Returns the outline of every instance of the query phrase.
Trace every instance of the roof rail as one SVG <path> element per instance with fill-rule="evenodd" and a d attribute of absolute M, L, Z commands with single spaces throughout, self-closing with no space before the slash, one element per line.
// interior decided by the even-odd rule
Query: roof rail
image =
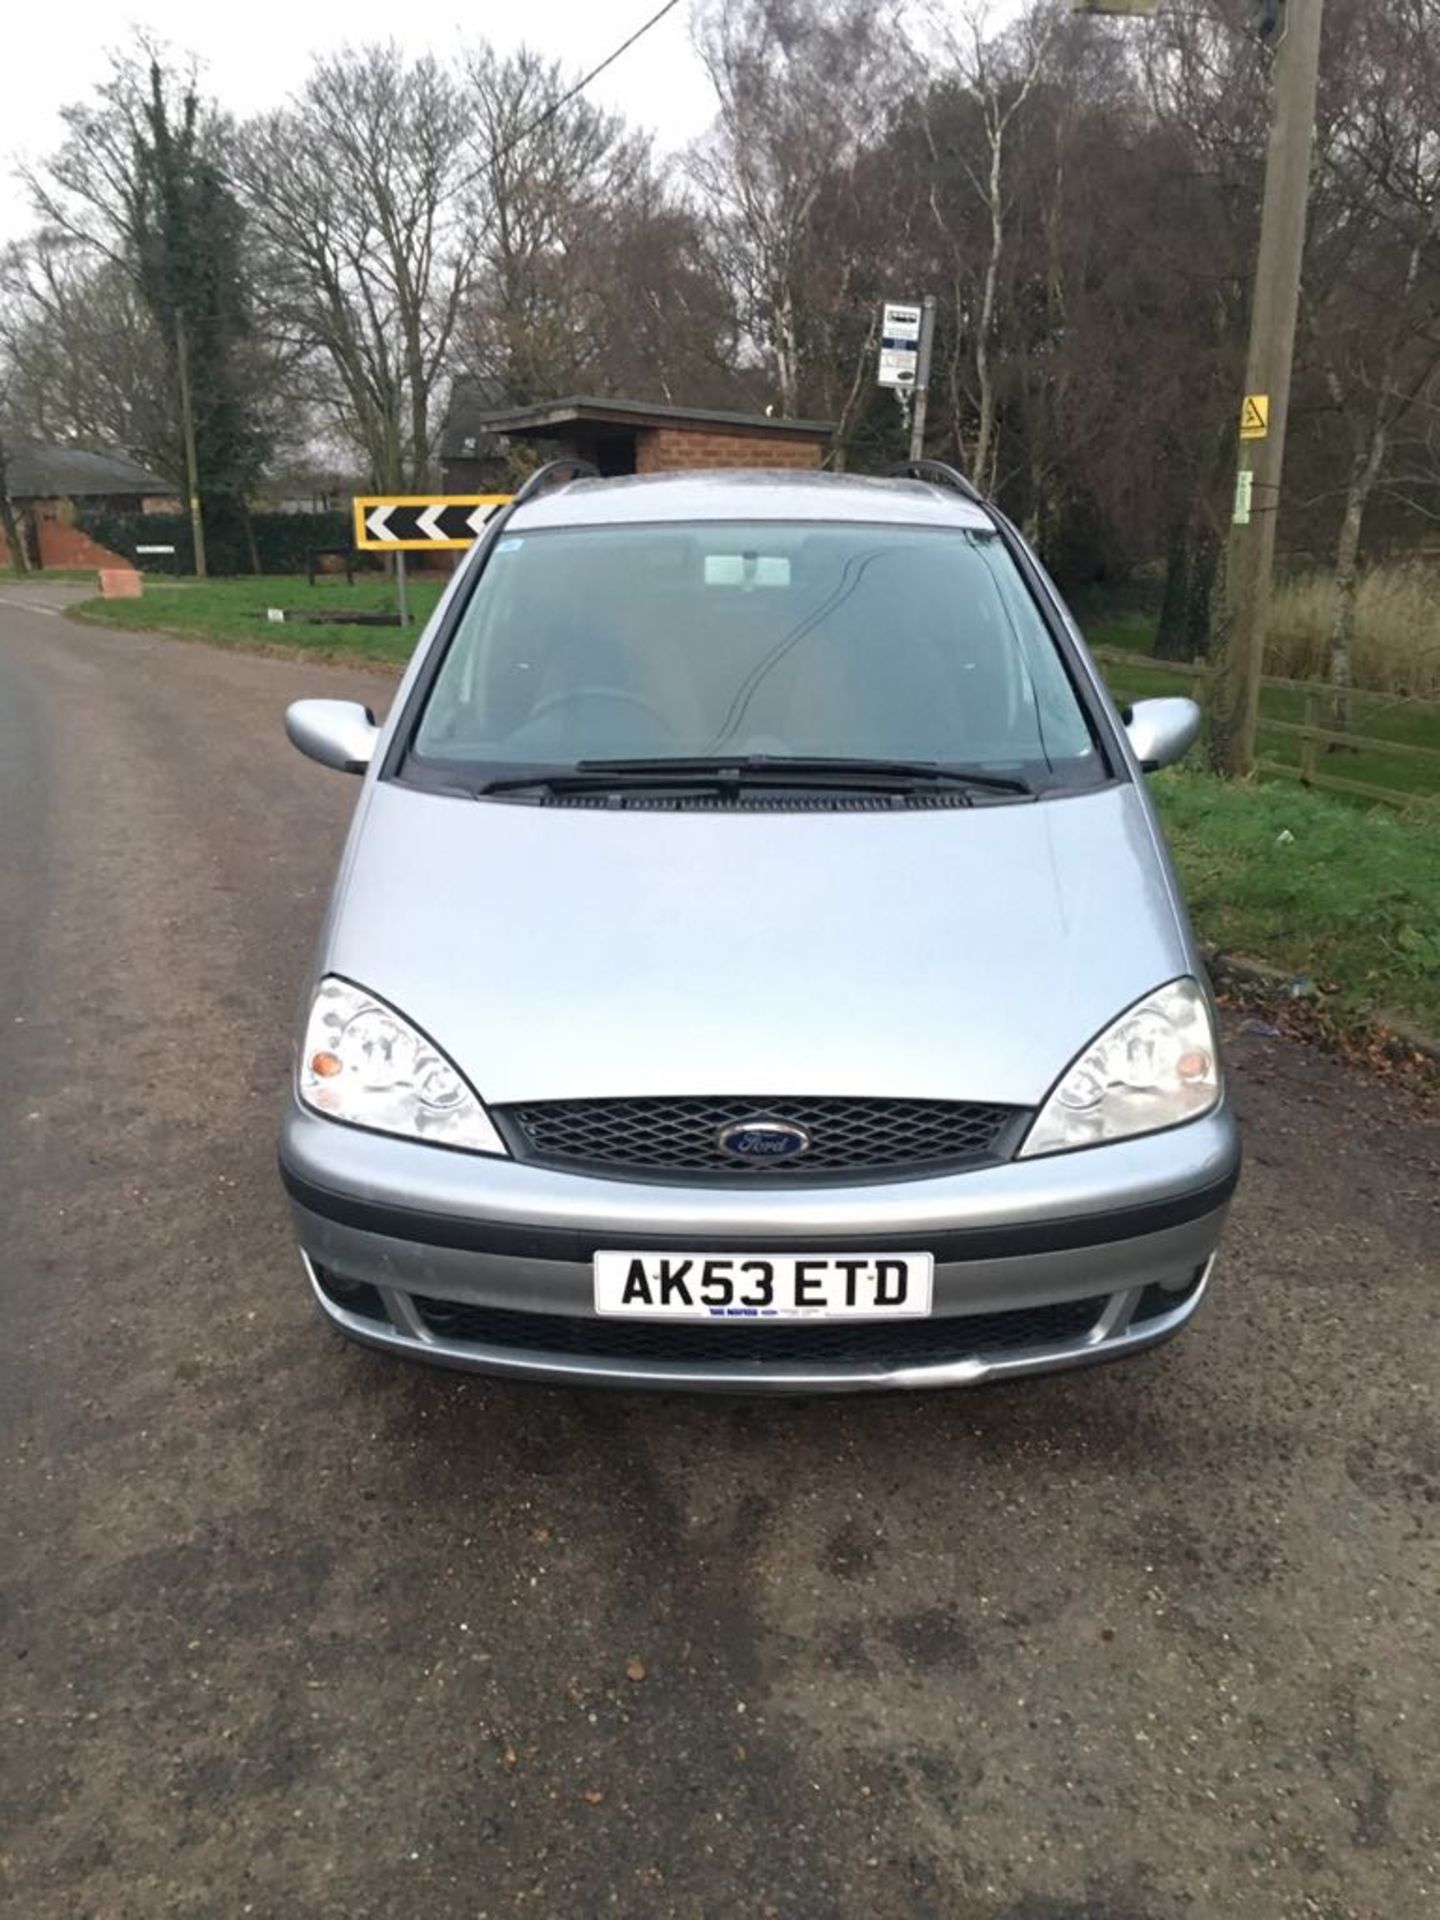
<path fill-rule="evenodd" d="M 892 469 L 887 477 L 925 480 L 935 484 L 949 486 L 977 504 L 986 505 L 985 497 L 972 481 L 951 464 L 931 459 L 906 460 Z"/>
<path fill-rule="evenodd" d="M 563 474 L 570 477 L 602 477 L 598 468 L 591 462 L 580 457 L 554 459 L 540 466 L 525 479 L 510 503 L 512 509 L 532 497 Z"/>

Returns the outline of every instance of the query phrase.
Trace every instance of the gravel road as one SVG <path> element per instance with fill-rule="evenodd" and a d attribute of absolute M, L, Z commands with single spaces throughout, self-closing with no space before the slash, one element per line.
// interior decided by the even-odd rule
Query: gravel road
<path fill-rule="evenodd" d="M 968 1394 L 794 1403 L 719 1402 L 520 1388 L 407 1368 L 343 1345 L 313 1313 L 290 1242 L 272 1154 L 292 1013 L 355 785 L 302 761 L 282 739 L 283 704 L 307 690 L 387 700 L 387 679 L 72 625 L 53 587 L 0 588 L 0 1244 L 6 1564 L 0 1902 L 20 1920 L 309 1920 L 767 1916 L 779 1920 L 1417 1920 L 1440 1911 L 1438 1129 L 1417 1104 L 1299 1045 L 1236 1032 L 1231 1052 L 1248 1165 L 1213 1297 L 1185 1339 L 1129 1366 Z"/>

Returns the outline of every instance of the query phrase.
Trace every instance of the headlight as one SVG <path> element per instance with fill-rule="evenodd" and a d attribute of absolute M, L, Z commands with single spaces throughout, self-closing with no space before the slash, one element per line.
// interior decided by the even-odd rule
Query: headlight
<path fill-rule="evenodd" d="M 1123 1014 L 1083 1051 L 1051 1091 L 1020 1151 L 1020 1157 L 1054 1153 L 1161 1130 L 1198 1117 L 1214 1108 L 1221 1094 L 1217 1044 L 1206 997 L 1194 979 L 1182 978 L 1154 991 Z"/>
<path fill-rule="evenodd" d="M 296 1077 L 301 1101 L 327 1117 L 362 1127 L 484 1153 L 505 1154 L 505 1148 L 474 1092 L 444 1055 L 386 1004 L 345 981 L 326 977 L 318 987 L 308 1020 Z"/>

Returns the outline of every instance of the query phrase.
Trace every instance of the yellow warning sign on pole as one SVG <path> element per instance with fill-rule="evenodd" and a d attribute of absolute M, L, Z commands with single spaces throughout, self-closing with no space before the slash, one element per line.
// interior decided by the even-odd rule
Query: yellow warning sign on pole
<path fill-rule="evenodd" d="M 1268 394 L 1251 394 L 1245 396 L 1242 407 L 1240 430 L 1240 439 L 1245 440 L 1259 440 L 1268 436 L 1270 403 Z"/>

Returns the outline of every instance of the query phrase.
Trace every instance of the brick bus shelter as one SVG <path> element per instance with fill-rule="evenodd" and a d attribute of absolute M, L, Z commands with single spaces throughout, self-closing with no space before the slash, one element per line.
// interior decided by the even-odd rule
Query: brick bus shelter
<path fill-rule="evenodd" d="M 504 482 L 510 471 L 509 448 L 516 443 L 542 458 L 573 456 L 589 460 L 605 475 L 641 474 L 688 469 L 780 468 L 814 470 L 822 465 L 834 428 L 829 422 L 619 399 L 572 397 L 519 407 L 487 408 L 469 382 L 457 379 L 441 440 L 442 486 L 447 493 L 481 492 Z"/>

